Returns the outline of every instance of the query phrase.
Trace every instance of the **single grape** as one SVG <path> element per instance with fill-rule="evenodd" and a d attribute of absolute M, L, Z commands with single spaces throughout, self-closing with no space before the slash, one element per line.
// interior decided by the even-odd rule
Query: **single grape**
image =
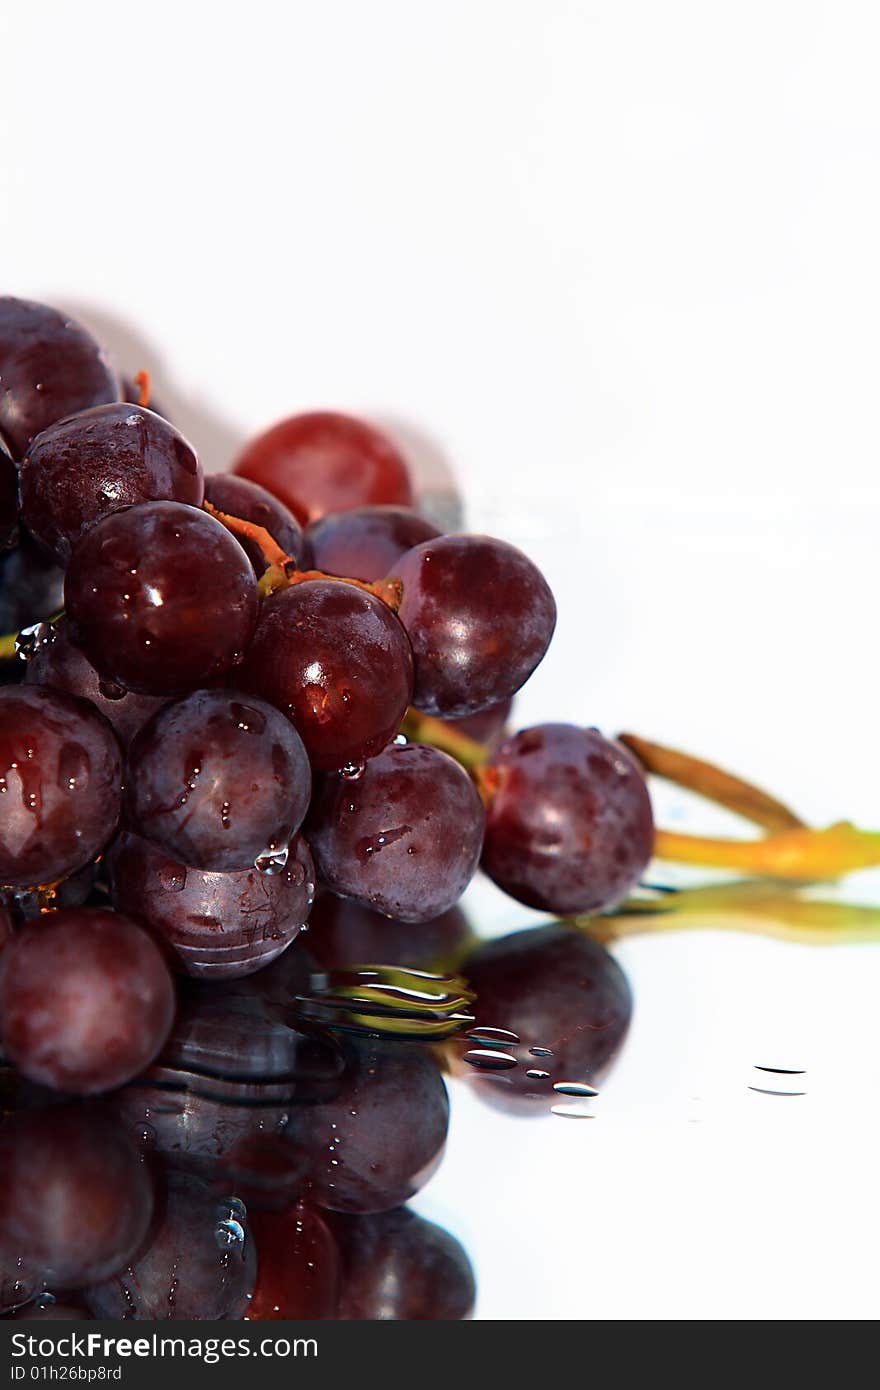
<path fill-rule="evenodd" d="M 78 539 L 102 517 L 127 506 L 155 500 L 172 500 L 200 507 L 204 496 L 204 473 L 193 449 L 178 430 L 150 410 L 120 401 L 94 407 L 51 424 L 33 440 L 20 469 L 21 513 L 30 532 L 62 564 L 66 564 Z"/>
<path fill-rule="evenodd" d="M 63 691 L 91 702 L 110 723 L 123 746 L 127 746 L 138 731 L 165 703 L 165 698 L 134 693 L 103 679 L 82 651 L 70 640 L 67 622 L 63 619 L 54 625 L 37 645 L 32 655 L 25 664 L 25 683 Z"/>
<path fill-rule="evenodd" d="M 336 580 L 300 582 L 272 596 L 263 605 L 255 635 L 236 682 L 284 711 L 300 734 L 314 768 L 325 770 L 354 766 L 378 754 L 396 734 L 412 693 L 412 657 L 406 635 L 390 607 L 371 594 Z"/>
<path fill-rule="evenodd" d="M 469 924 L 457 906 L 437 917 L 416 925 L 391 918 L 325 891 L 318 898 L 310 916 L 308 944 L 309 953 L 319 965 L 329 968 L 376 963 L 443 972 L 456 963 L 470 938 Z"/>
<path fill-rule="evenodd" d="M 320 878 L 334 893 L 406 922 L 427 922 L 449 910 L 463 893 L 479 862 L 485 819 L 482 801 L 465 770 L 439 750 L 416 744 L 393 745 L 371 761 L 357 782 L 331 776 L 322 779 L 312 804 L 307 830 Z"/>
<path fill-rule="evenodd" d="M 340 1262 L 336 1243 L 323 1217 L 314 1208 L 299 1201 L 290 1211 L 282 1212 L 251 1212 L 251 1228 L 257 1252 L 257 1278 L 253 1296 L 245 1316 L 246 1320 L 313 1320 L 336 1318 L 339 1293 Z"/>
<path fill-rule="evenodd" d="M 641 770 L 626 750 L 602 737 L 597 730 L 550 723 L 519 732 L 502 745 L 489 762 L 490 784 L 494 789 L 489 802 L 482 867 L 503 890 L 527 905 L 558 914 L 598 913 L 613 907 L 635 886 L 650 860 L 653 848 L 653 822 L 650 799 Z"/>
<path fill-rule="evenodd" d="M 296 562 L 298 568 L 305 569 L 311 566 L 311 554 L 300 524 L 285 505 L 264 488 L 245 478 L 230 474 L 212 474 L 206 480 L 205 497 L 216 509 L 264 528 L 288 556 Z M 246 538 L 240 538 L 240 543 L 250 559 L 258 578 L 266 570 L 266 564 L 259 545 Z"/>
<path fill-rule="evenodd" d="M 255 1281 L 255 1253 L 243 1204 L 234 1197 L 217 1197 L 207 1183 L 192 1175 L 168 1170 L 165 1175 L 164 1201 L 159 1220 L 146 1247 L 122 1272 L 85 1290 L 83 1295 L 94 1316 L 99 1319 L 162 1320 L 205 1320 L 242 1319 Z"/>
<path fill-rule="evenodd" d="M 517 1045 L 506 1049 L 518 1065 L 498 1072 L 473 1072 L 483 1094 L 504 1108 L 548 1114 L 551 1105 L 571 1102 L 571 1096 L 554 1090 L 554 1084 L 594 1085 L 606 1073 L 626 1037 L 632 1012 L 632 996 L 624 973 L 606 949 L 579 930 L 555 924 L 517 932 L 480 946 L 460 968 L 476 995 L 476 1026 L 508 1030 L 520 1038 Z"/>
<path fill-rule="evenodd" d="M 217 980 L 247 975 L 263 968 L 291 944 L 308 918 L 315 891 L 315 872 L 309 848 L 301 837 L 294 838 L 283 864 L 278 859 L 271 873 L 253 867 L 237 872 L 218 873 L 185 866 L 143 838 L 126 834 L 112 847 L 108 859 L 114 905 L 118 910 L 141 919 L 171 949 L 178 967 L 189 975 Z"/>
<path fill-rule="evenodd" d="M 97 343 L 81 325 L 48 306 L 31 301 L 2 296 L 0 300 L 0 428 L 15 458 L 21 459 L 33 437 L 55 421 L 90 406 L 120 400 L 120 384 Z"/>
<path fill-rule="evenodd" d="M 74 873 L 98 855 L 115 831 L 121 808 L 122 759 L 119 744 L 106 720 L 92 706 L 65 693 L 34 686 L 8 686 L 0 689 L 0 885 L 23 887 L 48 884 Z"/>
<path fill-rule="evenodd" d="M 411 640 L 415 662 L 414 705 L 423 712 L 443 717 L 459 717 L 474 714 L 511 697 L 531 675 L 547 651 L 555 627 L 556 606 L 546 581 L 531 561 L 512 545 L 485 536 L 452 535 L 421 543 L 401 558 L 393 569 L 404 586 L 399 616 Z"/>
<path fill-rule="evenodd" d="M 256 581 L 250 563 L 235 538 L 207 513 L 181 503 L 160 500 L 110 514 L 86 532 L 74 549 L 65 583 L 65 601 L 72 637 L 104 677 L 143 694 L 172 695 L 209 683 L 240 661 L 255 628 L 258 610 Z"/>
<path fill-rule="evenodd" d="M 285 419 L 250 442 L 237 460 L 233 471 L 259 484 L 285 503 L 304 525 L 324 515 L 370 504 L 412 505 L 412 488 L 406 463 L 392 441 L 364 421 L 336 412 L 309 412 Z"/>
<path fill-rule="evenodd" d="M 39 1084 L 75 1094 L 92 1094 L 123 1085 L 152 1061 L 167 1038 L 175 1013 L 174 985 L 160 952 L 150 937 L 130 919 L 110 911 L 85 908 L 59 911 L 21 931 L 0 955 L 0 1034 L 6 1054 L 27 1078 Z"/>
<path fill-rule="evenodd" d="M 426 1183 L 441 1159 L 448 1127 L 449 1105 L 445 1085 L 437 1063 L 429 1051 L 418 1044 L 348 1040 L 348 1070 L 337 1099 L 292 1111 L 287 1132 L 310 1162 L 312 1200 L 332 1210 L 357 1213 L 382 1212 L 405 1202 Z"/>
<path fill-rule="evenodd" d="M 338 1316 L 340 1320 L 465 1320 L 472 1314 L 476 1291 L 473 1268 L 461 1244 L 445 1230 L 404 1207 L 382 1213 L 356 1217 L 333 1214 L 330 1226 L 342 1255 L 342 1282 Z"/>
<path fill-rule="evenodd" d="M 140 834 L 190 866 L 225 872 L 247 869 L 257 861 L 283 852 L 303 821 L 311 798 L 311 771 L 306 751 L 296 730 L 278 710 L 258 699 L 214 688 L 193 693 L 162 708 L 132 742 L 128 760 L 127 819 Z"/>
<path fill-rule="evenodd" d="M 442 722 L 454 730 L 488 747 L 495 747 L 509 721 L 513 703 L 512 697 L 475 714 L 458 718 L 447 718 Z"/>
<path fill-rule="evenodd" d="M 306 536 L 311 548 L 315 568 L 326 573 L 372 582 L 394 573 L 395 564 L 405 552 L 422 542 L 436 538 L 440 533 L 434 525 L 409 508 L 397 506 L 368 506 L 326 515 L 308 526 Z"/>
<path fill-rule="evenodd" d="M 17 471 L 2 436 L 0 436 L 0 552 L 14 544 L 19 537 L 18 478 Z"/>
<path fill-rule="evenodd" d="M 13 1114 L 0 1128 L 0 1265 L 20 1255 L 52 1287 L 68 1290 L 115 1273 L 134 1255 L 146 1236 L 154 1207 L 151 1178 L 134 1145 L 109 1120 L 105 1112 L 91 1105 L 69 1104 Z"/>
<path fill-rule="evenodd" d="M 57 614 L 63 606 L 63 571 L 23 532 L 20 543 L 13 549 L 0 554 L 0 634 L 17 633 L 23 628 L 35 623 L 47 620 Z"/>

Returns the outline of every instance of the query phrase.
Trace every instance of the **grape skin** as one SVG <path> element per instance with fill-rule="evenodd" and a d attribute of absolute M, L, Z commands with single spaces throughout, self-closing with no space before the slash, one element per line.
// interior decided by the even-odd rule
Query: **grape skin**
<path fill-rule="evenodd" d="M 415 663 L 414 706 L 426 713 L 451 719 L 471 715 L 509 698 L 521 687 L 541 661 L 553 636 L 557 608 L 546 581 L 532 562 L 512 545 L 486 536 L 450 535 L 420 544 L 406 553 L 395 565 L 395 574 L 404 584 L 399 616 L 411 640 Z"/>
<path fill-rule="evenodd" d="M 362 777 L 354 783 L 338 777 L 325 777 L 317 788 L 306 828 L 320 878 L 334 893 L 406 922 L 427 922 L 454 907 L 472 877 L 479 861 L 485 821 L 483 804 L 468 775 L 456 762 L 438 750 L 417 744 L 392 745 L 368 764 Z"/>
<path fill-rule="evenodd" d="M 258 612 L 257 584 L 249 561 L 233 536 L 207 513 L 178 502 L 160 501 L 134 506 L 106 517 L 86 532 L 74 549 L 65 582 L 65 602 L 72 637 L 102 675 L 129 689 L 145 694 L 174 695 L 211 682 L 240 661 L 255 628 Z"/>
<path fill-rule="evenodd" d="M 332 892 L 323 892 L 318 897 L 309 920 L 308 951 L 318 964 L 330 968 L 378 962 L 407 968 L 442 972 L 452 967 L 460 956 L 470 937 L 470 929 L 466 919 L 457 906 L 437 917 L 416 925 L 391 918 L 351 901 L 337 897 Z"/>
<path fill-rule="evenodd" d="M 62 564 L 66 564 L 78 539 L 102 517 L 129 505 L 156 500 L 174 500 L 200 507 L 204 497 L 204 475 L 194 450 L 179 431 L 152 411 L 120 401 L 86 410 L 51 424 L 33 440 L 20 469 L 21 514 L 32 535 Z"/>
<path fill-rule="evenodd" d="M 314 567 L 322 572 L 372 582 L 394 573 L 394 568 L 400 557 L 417 544 L 437 537 L 440 533 L 434 525 L 409 508 L 392 506 L 367 506 L 343 512 L 329 514 L 310 524 L 305 533 L 312 552 Z"/>
<path fill-rule="evenodd" d="M 627 751 L 603 738 L 599 731 L 561 724 L 545 724 L 521 731 L 503 744 L 490 760 L 489 773 L 494 790 L 489 803 L 482 867 L 503 890 L 527 905 L 560 914 L 596 913 L 612 908 L 638 883 L 653 851 L 653 823 L 650 799 L 641 770 Z"/>
<path fill-rule="evenodd" d="M 46 305 L 10 297 L 0 297 L 0 430 L 16 459 L 22 458 L 32 437 L 55 421 L 87 407 L 121 399 L 119 382 L 97 343 L 80 324 Z"/>
<path fill-rule="evenodd" d="M 285 848 L 303 822 L 311 796 L 311 771 L 306 751 L 295 729 L 279 711 L 259 699 L 223 690 L 201 690 L 164 706 L 140 732 L 128 752 L 127 822 L 167 853 L 196 868 L 226 872 L 247 869 L 264 853 Z"/>
<path fill-rule="evenodd" d="M 107 721 L 92 706 L 63 692 L 36 687 L 10 686 L 0 689 L 0 885 L 27 887 L 50 884 L 80 870 L 101 851 L 116 829 L 121 807 L 122 757 L 120 747 Z"/>
<path fill-rule="evenodd" d="M 464 1320 L 472 1314 L 476 1292 L 473 1268 L 461 1244 L 445 1230 L 405 1207 L 374 1215 L 353 1217 L 332 1214 L 330 1226 L 342 1256 L 342 1287 L 338 1316 L 340 1320 Z"/>
<path fill-rule="evenodd" d="M 139 918 L 171 948 L 177 967 L 189 975 L 217 980 L 247 975 L 259 970 L 280 955 L 293 941 L 308 918 L 315 891 L 315 870 L 307 843 L 298 835 L 291 845 L 285 867 L 276 873 L 262 873 L 253 866 L 245 870 L 221 873 L 185 866 L 142 838 L 125 833 L 107 855 L 114 903 L 118 910 Z"/>
<path fill-rule="evenodd" d="M 159 1052 L 169 1034 L 175 1011 L 174 985 L 162 955 L 150 937 L 130 919 L 107 910 L 84 908 L 58 911 L 20 931 L 0 956 L 0 1033 L 7 1056 L 30 1081 L 72 1094 L 88 1095 L 118 1087 L 139 1073 Z"/>
<path fill-rule="evenodd" d="M 407 465 L 392 441 L 364 421 L 336 412 L 310 412 L 287 418 L 249 442 L 236 462 L 232 471 L 262 486 L 284 503 L 304 525 L 330 512 L 338 512 L 369 504 L 412 505 L 413 495 Z"/>
<path fill-rule="evenodd" d="M 412 656 L 405 632 L 388 606 L 371 594 L 336 580 L 299 582 L 265 600 L 255 634 L 235 683 L 275 705 L 290 719 L 305 744 L 313 768 L 320 770 L 338 769 L 374 757 L 395 737 L 410 700 L 412 689 Z"/>
<path fill-rule="evenodd" d="M 245 478 L 230 474 L 213 474 L 206 479 L 206 499 L 220 511 L 264 528 L 283 551 L 301 570 L 311 567 L 310 551 L 301 526 L 292 513 L 285 505 L 264 488 Z M 250 559 L 258 578 L 265 572 L 266 564 L 261 550 L 256 542 L 241 536 L 240 543 Z"/>
<path fill-rule="evenodd" d="M 336 1318 L 339 1294 L 340 1262 L 336 1243 L 325 1220 L 316 1209 L 300 1201 L 293 1209 L 283 1212 L 251 1212 L 251 1228 L 257 1251 L 257 1278 L 253 1296 L 245 1316 L 246 1320 L 323 1320 Z"/>

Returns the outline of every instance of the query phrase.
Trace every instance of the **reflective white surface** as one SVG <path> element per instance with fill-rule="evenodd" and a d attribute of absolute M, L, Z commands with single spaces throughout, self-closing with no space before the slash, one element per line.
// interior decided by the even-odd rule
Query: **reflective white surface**
<path fill-rule="evenodd" d="M 146 10 L 96 3 L 10 3 L 0 13 L 4 84 L 0 115 L 0 244 L 4 290 L 54 300 L 85 316 L 132 369 L 152 368 L 157 391 L 213 467 L 223 467 L 242 435 L 296 408 L 335 404 L 391 424 L 434 482 L 448 470 L 464 490 L 470 524 L 518 541 L 543 566 L 560 602 L 557 641 L 517 707 L 520 723 L 556 718 L 639 732 L 710 756 L 767 784 L 811 819 L 880 825 L 877 638 L 880 380 L 880 112 L 875 63 L 880 22 L 871 3 L 650 4 L 648 0 L 453 0 L 417 6 L 400 1 L 183 6 L 159 0 Z M 418 1205 L 459 1233 L 477 1264 L 482 1318 L 877 1316 L 876 1280 L 880 947 L 810 948 L 735 936 L 689 934 L 633 941 L 619 949 L 637 998 L 633 1034 L 588 1123 L 506 1121 L 458 1085 L 448 1160 Z M 777 1098 L 751 1091 L 754 1064 L 806 1068 L 805 1097 Z M 500 932 L 534 917 L 480 884 L 473 905 L 487 931 Z M 852 881 L 850 893 L 880 903 L 880 883 Z"/>

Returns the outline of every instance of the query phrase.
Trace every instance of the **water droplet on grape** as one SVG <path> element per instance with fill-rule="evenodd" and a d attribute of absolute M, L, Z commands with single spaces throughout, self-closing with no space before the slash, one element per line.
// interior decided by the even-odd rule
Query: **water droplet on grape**
<path fill-rule="evenodd" d="M 364 761 L 346 763 L 340 770 L 340 776 L 347 781 L 359 781 L 364 775 L 366 768 Z"/>
<path fill-rule="evenodd" d="M 549 1057 L 554 1055 L 552 1049 L 544 1047 L 532 1047 L 528 1049 L 530 1054 L 537 1057 Z"/>
<path fill-rule="evenodd" d="M 286 867 L 289 855 L 289 846 L 278 847 L 270 846 L 255 859 L 255 867 L 259 872 L 271 875 L 282 873 Z"/>
<path fill-rule="evenodd" d="M 39 648 L 54 641 L 56 633 L 51 623 L 40 622 L 23 628 L 18 634 L 15 641 L 15 651 L 20 660 L 30 661 Z"/>
<path fill-rule="evenodd" d="M 526 1071 L 526 1076 L 530 1079 L 549 1079 L 550 1073 L 546 1071 L 538 1069 L 530 1069 Z"/>

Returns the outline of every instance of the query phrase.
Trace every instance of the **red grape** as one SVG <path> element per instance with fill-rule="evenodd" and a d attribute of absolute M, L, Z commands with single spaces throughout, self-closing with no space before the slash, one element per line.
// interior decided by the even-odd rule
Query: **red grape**
<path fill-rule="evenodd" d="M 67 621 L 62 620 L 55 624 L 38 644 L 25 666 L 25 683 L 60 690 L 91 702 L 111 724 L 122 744 L 126 746 L 145 723 L 165 702 L 164 697 L 149 696 L 126 691 L 121 687 L 103 679 L 82 651 L 70 640 Z"/>
<path fill-rule="evenodd" d="M 316 792 L 307 829 L 320 878 L 333 892 L 406 922 L 428 922 L 454 906 L 475 872 L 479 860 L 485 820 L 482 802 L 468 775 L 457 763 L 440 751 L 419 744 L 393 745 L 371 761 L 356 783 L 341 777 L 325 777 Z"/>
<path fill-rule="evenodd" d="M 11 686 L 0 689 L 0 885 L 27 887 L 50 884 L 77 871 L 98 855 L 115 831 L 120 812 L 122 763 L 120 747 L 107 721 L 86 702 L 62 692 L 39 687 Z"/>
<path fill-rule="evenodd" d="M 412 656 L 405 632 L 387 604 L 369 593 L 336 580 L 301 582 L 274 595 L 264 603 L 256 632 L 236 682 L 281 709 L 299 731 L 314 769 L 339 769 L 373 757 L 394 738 L 410 700 L 412 688 Z"/>
<path fill-rule="evenodd" d="M 264 488 L 245 478 L 230 474 L 213 474 L 206 478 L 205 493 L 207 500 L 218 510 L 266 529 L 283 551 L 303 570 L 310 567 L 310 552 L 300 524 L 285 505 Z M 246 538 L 239 538 L 240 543 L 251 560 L 256 574 L 260 577 L 267 567 L 259 545 Z"/>
<path fill-rule="evenodd" d="M 448 717 L 471 715 L 511 697 L 528 679 L 545 654 L 555 627 L 556 607 L 548 585 L 535 565 L 513 546 L 485 536 L 453 535 L 422 543 L 405 554 L 393 568 L 404 586 L 399 616 L 409 636 L 415 659 L 414 705 L 425 713 Z"/>
<path fill-rule="evenodd" d="M 513 704 L 512 697 L 475 714 L 458 718 L 445 719 L 442 721 L 456 731 L 486 746 L 492 747 L 497 743 L 508 722 Z"/>
<path fill-rule="evenodd" d="M 520 901 L 543 910 L 566 915 L 602 912 L 614 906 L 634 887 L 649 862 L 653 847 L 653 823 L 650 799 L 640 768 L 625 749 L 603 738 L 597 730 L 550 723 L 519 732 L 503 744 L 488 764 L 494 792 L 489 802 L 482 867 L 501 888 Z"/>
<path fill-rule="evenodd" d="M 607 950 L 579 930 L 555 924 L 517 932 L 480 946 L 460 968 L 477 996 L 474 1011 L 480 1026 L 509 1030 L 519 1038 L 519 1044 L 507 1049 L 518 1064 L 501 1072 L 478 1075 L 483 1094 L 503 1106 L 522 1111 L 540 1107 L 545 1114 L 553 1104 L 565 1102 L 565 1095 L 553 1090 L 554 1084 L 594 1083 L 604 1075 L 624 1042 L 632 1012 L 632 997 L 625 975 Z"/>
<path fill-rule="evenodd" d="M 173 983 L 161 954 L 149 936 L 129 918 L 105 910 L 84 908 L 60 911 L 22 930 L 0 955 L 0 1033 L 7 1056 L 31 1081 L 70 1093 L 90 1094 L 123 1085 L 152 1061 L 169 1035 L 175 1007 Z"/>
<path fill-rule="evenodd" d="M 108 855 L 114 905 L 120 910 L 144 921 L 171 949 L 180 968 L 190 975 L 214 979 L 247 975 L 261 969 L 288 947 L 308 917 L 315 890 L 315 873 L 309 849 L 300 836 L 292 842 L 284 865 L 277 861 L 274 872 L 261 872 L 255 867 L 236 872 L 218 873 L 185 866 L 146 840 L 124 834 Z"/>
<path fill-rule="evenodd" d="M 440 533 L 434 525 L 409 508 L 396 506 L 369 506 L 326 515 L 308 526 L 306 536 L 311 548 L 314 567 L 326 573 L 372 582 L 394 573 L 395 564 L 405 552 L 420 543 L 437 537 Z"/>
<path fill-rule="evenodd" d="M 94 407 L 49 425 L 32 442 L 20 470 L 21 513 L 32 535 L 64 565 L 78 539 L 102 517 L 132 504 L 165 499 L 201 506 L 204 495 L 204 476 L 195 452 L 179 431 L 152 411 L 120 401 Z"/>
<path fill-rule="evenodd" d="M 251 1214 L 251 1228 L 257 1251 L 257 1278 L 253 1296 L 245 1316 L 247 1320 L 310 1320 L 336 1318 L 339 1292 L 339 1256 L 335 1241 L 325 1221 L 314 1208 L 300 1201 L 293 1209 L 281 1214 L 274 1212 L 255 1212 Z"/>
<path fill-rule="evenodd" d="M 109 515 L 86 532 L 74 549 L 64 586 L 71 635 L 102 675 L 131 690 L 147 694 L 177 694 L 208 683 L 240 661 L 255 628 L 258 610 L 257 584 L 249 560 L 234 537 L 207 513 L 181 503 L 159 500 Z"/>
<path fill-rule="evenodd" d="M 0 298 L 0 429 L 16 458 L 22 458 L 32 437 L 58 419 L 91 406 L 120 399 L 120 385 L 98 345 L 83 327 L 52 308 L 32 301 L 5 297 Z"/>
<path fill-rule="evenodd" d="M 340 1320 L 464 1320 L 472 1314 L 476 1290 L 472 1266 L 461 1244 L 449 1233 L 405 1207 L 369 1216 L 332 1216 L 330 1225 L 342 1255 L 342 1289 L 338 1315 Z"/>
<path fill-rule="evenodd" d="M 216 689 L 199 691 L 163 707 L 137 736 L 129 750 L 128 821 L 139 833 L 182 862 L 199 868 L 226 872 L 251 868 L 257 861 L 283 852 L 306 816 L 311 794 L 311 769 L 302 740 L 286 718 L 272 706 L 251 697 Z"/>
<path fill-rule="evenodd" d="M 287 418 L 254 439 L 238 458 L 233 471 L 264 487 L 289 507 L 304 525 L 326 514 L 371 504 L 411 505 L 413 493 L 406 463 L 392 441 L 364 421 L 336 412 L 310 412 Z"/>
<path fill-rule="evenodd" d="M 457 960 L 470 937 L 468 923 L 459 908 L 454 907 L 437 917 L 417 925 L 394 919 L 326 891 L 317 899 L 309 920 L 308 951 L 318 964 L 330 968 L 377 963 L 427 970 L 445 970 Z"/>

